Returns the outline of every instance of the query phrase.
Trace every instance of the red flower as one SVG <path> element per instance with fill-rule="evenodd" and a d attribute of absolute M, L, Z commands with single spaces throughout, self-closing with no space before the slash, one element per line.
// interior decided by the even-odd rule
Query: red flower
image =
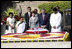
<path fill-rule="evenodd" d="M 15 16 L 15 20 L 19 21 L 21 17 Z"/>
<path fill-rule="evenodd" d="M 3 20 L 6 21 L 7 19 L 7 17 L 3 17 Z"/>
<path fill-rule="evenodd" d="M 2 23 L 4 24 L 6 21 L 7 19 L 8 18 L 3 16 Z"/>
<path fill-rule="evenodd" d="M 5 21 L 2 21 L 3 25 Z"/>
<path fill-rule="evenodd" d="M 33 30 L 35 29 L 33 28 L 32 28 Z"/>

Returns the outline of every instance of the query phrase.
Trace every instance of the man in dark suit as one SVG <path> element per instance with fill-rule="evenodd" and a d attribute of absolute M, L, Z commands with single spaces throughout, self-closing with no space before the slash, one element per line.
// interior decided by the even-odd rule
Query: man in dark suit
<path fill-rule="evenodd" d="M 41 9 L 41 12 L 38 17 L 39 21 L 39 25 L 40 27 L 49 29 L 49 14 L 45 13 L 45 9 Z"/>
<path fill-rule="evenodd" d="M 27 11 L 29 11 L 25 13 L 25 17 L 26 25 L 25 31 L 29 29 L 29 18 L 32 16 L 31 7 L 27 7 Z"/>

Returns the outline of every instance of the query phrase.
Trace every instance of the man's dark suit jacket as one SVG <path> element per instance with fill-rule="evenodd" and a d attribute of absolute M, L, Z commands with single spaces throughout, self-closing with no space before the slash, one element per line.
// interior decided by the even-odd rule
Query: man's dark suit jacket
<path fill-rule="evenodd" d="M 49 25 L 50 25 L 49 21 L 50 17 L 49 14 L 45 13 L 44 21 L 43 22 L 43 17 L 41 12 L 38 17 L 39 23 L 40 28 L 42 24 L 43 25 L 48 25 L 46 26 L 48 30 L 49 29 Z"/>
<path fill-rule="evenodd" d="M 25 16 L 26 26 L 26 31 L 29 27 L 29 19 L 32 15 L 32 11 L 30 16 L 29 18 L 28 11 L 26 14 L 25 12 Z"/>

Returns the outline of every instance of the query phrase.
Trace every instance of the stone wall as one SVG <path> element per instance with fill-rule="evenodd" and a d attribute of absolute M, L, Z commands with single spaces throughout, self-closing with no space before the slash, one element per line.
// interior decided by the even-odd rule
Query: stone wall
<path fill-rule="evenodd" d="M 16 5 L 16 9 L 20 8 L 19 7 L 20 4 L 22 8 L 22 15 L 24 15 L 27 11 L 27 7 L 29 6 L 33 9 L 31 10 L 38 9 L 38 14 L 39 12 L 38 5 L 44 3 L 48 3 L 50 1 L 25 1 L 23 2 L 15 3 Z"/>

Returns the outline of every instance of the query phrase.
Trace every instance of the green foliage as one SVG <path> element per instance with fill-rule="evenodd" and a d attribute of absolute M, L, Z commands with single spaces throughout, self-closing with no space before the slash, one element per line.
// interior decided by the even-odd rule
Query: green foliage
<path fill-rule="evenodd" d="M 61 10 L 63 13 L 64 9 L 71 8 L 71 1 L 54 1 L 56 2 L 51 2 L 45 3 L 38 5 L 38 7 L 40 10 L 41 13 L 41 8 L 45 8 L 46 9 L 46 13 L 50 13 L 50 15 L 53 11 L 53 8 L 57 6 L 61 7 L 60 8 L 60 12 Z"/>
<path fill-rule="evenodd" d="M 13 14 L 13 16 L 18 15 L 18 12 L 12 7 L 8 8 L 7 7 L 7 11 L 6 9 L 2 14 L 6 16 L 9 16 L 9 12 L 12 12 Z"/>

